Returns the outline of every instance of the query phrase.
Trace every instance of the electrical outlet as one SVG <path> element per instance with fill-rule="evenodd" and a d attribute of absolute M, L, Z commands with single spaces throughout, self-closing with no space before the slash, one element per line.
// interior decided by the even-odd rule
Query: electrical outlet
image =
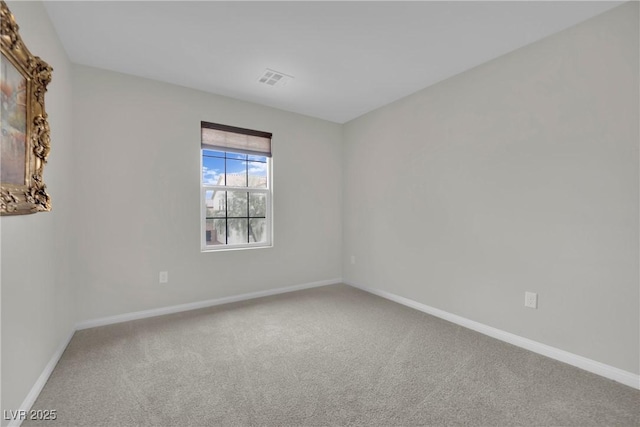
<path fill-rule="evenodd" d="M 166 271 L 161 271 L 159 274 L 159 283 L 168 283 L 168 272 Z"/>
<path fill-rule="evenodd" d="M 351 263 L 352 264 L 356 264 L 356 260 L 355 255 L 351 255 L 350 259 Z"/>
<path fill-rule="evenodd" d="M 529 292 L 525 292 L 525 307 L 534 308 L 532 309 L 537 309 L 537 303 L 538 297 L 537 293 Z"/>

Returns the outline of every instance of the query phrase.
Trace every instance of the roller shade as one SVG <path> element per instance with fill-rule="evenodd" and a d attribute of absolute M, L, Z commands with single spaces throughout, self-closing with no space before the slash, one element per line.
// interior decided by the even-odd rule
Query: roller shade
<path fill-rule="evenodd" d="M 201 148 L 210 150 L 239 152 L 247 154 L 271 157 L 271 142 L 272 134 L 270 133 L 206 122 L 201 122 Z"/>

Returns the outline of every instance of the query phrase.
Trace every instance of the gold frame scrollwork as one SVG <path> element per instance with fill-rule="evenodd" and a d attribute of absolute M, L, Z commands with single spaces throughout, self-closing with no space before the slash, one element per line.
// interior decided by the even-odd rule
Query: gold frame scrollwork
<path fill-rule="evenodd" d="M 50 149 L 50 130 L 45 109 L 44 99 L 47 87 L 51 80 L 52 68 L 40 58 L 31 54 L 20 37 L 18 24 L 4 1 L 0 1 L 0 33 L 1 61 L 8 61 L 22 76 L 26 81 L 26 124 L 24 134 L 25 156 L 25 177 L 23 186 L 15 183 L 0 182 L 0 215 L 12 215 L 27 214 L 51 210 L 51 201 L 43 179 L 43 171 Z M 3 120 L 2 138 L 1 145 L 7 142 Z"/>

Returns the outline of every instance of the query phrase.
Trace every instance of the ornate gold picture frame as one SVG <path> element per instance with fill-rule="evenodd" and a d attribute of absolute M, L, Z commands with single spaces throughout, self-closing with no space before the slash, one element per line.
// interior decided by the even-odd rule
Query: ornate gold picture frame
<path fill-rule="evenodd" d="M 46 62 L 32 55 L 24 44 L 18 32 L 19 28 L 5 2 L 1 0 L 0 33 L 1 50 L 0 67 L 0 92 L 1 102 L 0 119 L 1 123 L 0 148 L 0 215 L 26 214 L 51 210 L 50 197 L 47 193 L 43 178 L 43 168 L 50 150 L 50 132 L 44 102 L 46 89 L 51 79 L 52 69 Z"/>

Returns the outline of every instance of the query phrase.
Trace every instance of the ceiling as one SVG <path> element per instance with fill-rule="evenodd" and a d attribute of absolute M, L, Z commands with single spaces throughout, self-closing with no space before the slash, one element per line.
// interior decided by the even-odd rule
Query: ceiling
<path fill-rule="evenodd" d="M 46 9 L 72 62 L 158 80 L 342 123 L 454 75 L 585 20 L 616 6 L 622 2 L 457 2 L 194 2 L 174 1 L 116 2 L 79 2 L 45 2 Z M 273 87 L 257 82 L 267 67 L 295 77 L 285 87 Z"/>

